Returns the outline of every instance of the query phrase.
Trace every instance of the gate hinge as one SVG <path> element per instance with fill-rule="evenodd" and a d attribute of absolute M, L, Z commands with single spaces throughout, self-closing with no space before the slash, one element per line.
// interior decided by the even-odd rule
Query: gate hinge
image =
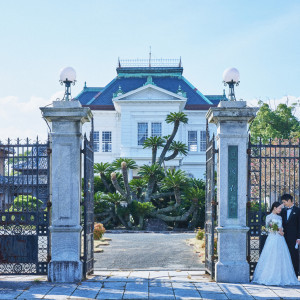
<path fill-rule="evenodd" d="M 47 262 L 49 263 L 51 260 L 51 255 L 47 255 Z"/>
<path fill-rule="evenodd" d="M 247 150 L 247 154 L 250 155 L 251 153 L 251 149 L 249 147 Z"/>
<path fill-rule="evenodd" d="M 247 262 L 250 263 L 250 256 L 249 254 L 246 258 Z"/>
<path fill-rule="evenodd" d="M 211 205 L 214 206 L 218 205 L 218 202 L 213 200 L 212 202 L 211 200 Z"/>
<path fill-rule="evenodd" d="M 52 203 L 49 199 L 47 202 L 47 208 L 50 209 L 52 205 Z"/>
<path fill-rule="evenodd" d="M 51 148 L 47 148 L 47 155 L 50 155 L 52 153 L 52 149 Z"/>
<path fill-rule="evenodd" d="M 250 209 L 251 207 L 251 201 L 247 201 L 247 208 Z"/>
<path fill-rule="evenodd" d="M 220 153 L 219 152 L 219 149 L 215 149 L 214 152 L 216 154 Z"/>
<path fill-rule="evenodd" d="M 85 149 L 81 149 L 80 151 L 83 155 L 85 153 Z"/>

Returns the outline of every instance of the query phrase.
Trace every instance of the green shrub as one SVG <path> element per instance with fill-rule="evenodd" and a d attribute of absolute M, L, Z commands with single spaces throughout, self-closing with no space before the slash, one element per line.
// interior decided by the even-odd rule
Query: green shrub
<path fill-rule="evenodd" d="M 198 228 L 196 232 L 196 239 L 201 240 L 203 240 L 204 236 L 205 233 L 203 229 Z"/>
<path fill-rule="evenodd" d="M 251 201 L 250 204 L 250 210 L 253 211 L 259 211 L 260 205 L 259 201 Z M 266 202 L 265 204 L 262 200 L 261 205 L 261 210 L 262 212 L 266 212 L 268 208 L 268 206 Z"/>
<path fill-rule="evenodd" d="M 96 240 L 100 240 L 103 236 L 106 230 L 102 223 L 95 223 L 94 226 L 94 239 Z"/>
<path fill-rule="evenodd" d="M 10 212 L 25 211 L 34 211 L 41 210 L 41 209 L 43 206 L 43 201 L 40 200 L 35 197 L 32 197 L 32 195 L 19 195 L 14 199 L 13 203 L 10 207 L 9 210 Z"/>
<path fill-rule="evenodd" d="M 154 204 L 153 206 L 152 202 L 145 202 L 133 201 L 128 207 L 131 213 L 134 217 L 142 216 L 146 216 L 147 215 L 154 209 L 155 209 Z"/>

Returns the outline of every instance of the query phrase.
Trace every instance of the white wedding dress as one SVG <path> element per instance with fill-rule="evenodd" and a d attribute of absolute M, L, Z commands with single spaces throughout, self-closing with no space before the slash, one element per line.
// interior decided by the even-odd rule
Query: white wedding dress
<path fill-rule="evenodd" d="M 252 282 L 265 285 L 277 285 L 281 286 L 290 285 L 299 285 L 298 279 L 295 274 L 287 244 L 283 236 L 282 236 L 277 232 L 269 232 L 269 233 L 262 251 L 254 273 Z M 266 218 L 266 226 L 270 221 L 278 223 L 278 228 L 282 228 L 282 219 L 279 215 L 271 213 Z"/>

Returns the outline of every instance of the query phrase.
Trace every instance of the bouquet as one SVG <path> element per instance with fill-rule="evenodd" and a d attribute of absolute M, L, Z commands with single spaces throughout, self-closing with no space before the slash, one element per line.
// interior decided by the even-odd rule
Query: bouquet
<path fill-rule="evenodd" d="M 270 232 L 277 232 L 279 229 L 278 224 L 275 222 L 270 221 L 267 225 L 266 228 L 267 231 Z"/>

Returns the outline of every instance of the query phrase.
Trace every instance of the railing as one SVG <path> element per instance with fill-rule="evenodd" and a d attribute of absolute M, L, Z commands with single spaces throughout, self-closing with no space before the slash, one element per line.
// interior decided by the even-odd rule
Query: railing
<path fill-rule="evenodd" d="M 138 67 L 142 68 L 145 67 L 152 67 L 156 68 L 163 67 L 167 67 L 180 68 L 182 67 L 181 60 L 182 59 L 129 59 L 127 60 L 119 60 L 118 63 L 118 68 Z"/>

